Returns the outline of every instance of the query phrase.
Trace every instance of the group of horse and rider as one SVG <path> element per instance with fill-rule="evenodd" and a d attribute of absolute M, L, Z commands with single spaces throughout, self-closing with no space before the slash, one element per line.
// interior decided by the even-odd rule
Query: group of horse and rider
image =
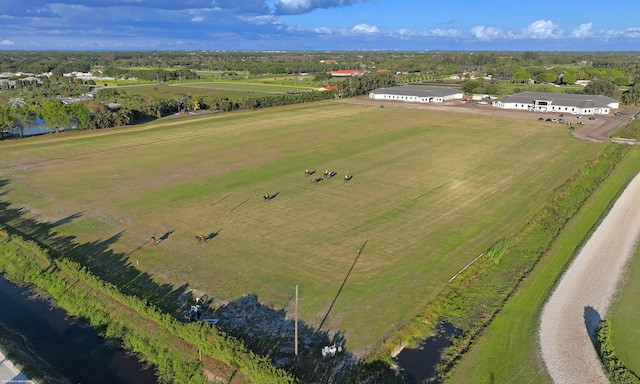
<path fill-rule="evenodd" d="M 311 180 L 312 183 L 317 183 L 323 180 L 332 178 L 337 175 L 337 172 L 328 170 L 325 170 L 325 171 L 322 177 L 313 177 Z M 307 169 L 304 171 L 305 176 L 309 176 L 315 174 L 315 170 L 311 170 Z M 344 182 L 348 182 L 354 176 L 346 174 L 343 179 Z"/>
<path fill-rule="evenodd" d="M 200 243 L 205 243 L 207 239 L 207 237 L 202 233 L 200 234 L 195 236 L 196 240 Z M 151 235 L 150 239 L 150 243 L 153 245 L 157 244 L 159 241 L 159 239 L 157 238 L 155 233 Z"/>
<path fill-rule="evenodd" d="M 317 183 L 323 180 L 332 178 L 337 175 L 337 172 L 328 170 L 325 171 L 322 177 L 313 177 L 311 180 L 312 183 Z M 196 240 L 200 243 L 204 243 L 207 241 L 207 237 L 205 237 L 202 233 L 195 236 Z M 153 245 L 157 244 L 161 239 L 157 239 L 156 234 L 152 234 L 149 242 Z M 274 198 L 277 194 L 272 195 L 268 194 L 263 195 L 264 202 L 269 201 Z M 306 177 L 312 175 L 317 171 L 313 170 L 306 169 L 304 173 Z M 353 175 L 344 174 L 343 182 L 347 182 L 352 179 Z"/>

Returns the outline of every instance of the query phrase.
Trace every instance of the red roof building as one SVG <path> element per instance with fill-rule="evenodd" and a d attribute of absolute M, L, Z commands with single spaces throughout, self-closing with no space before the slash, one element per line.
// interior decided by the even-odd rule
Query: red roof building
<path fill-rule="evenodd" d="M 357 70 L 336 70 L 332 71 L 328 71 L 327 73 L 334 77 L 342 77 L 359 76 L 363 74 L 364 74 L 364 72 Z"/>

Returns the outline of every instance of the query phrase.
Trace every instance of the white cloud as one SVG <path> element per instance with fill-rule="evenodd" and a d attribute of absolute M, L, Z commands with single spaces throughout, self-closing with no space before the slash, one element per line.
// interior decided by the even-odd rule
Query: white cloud
<path fill-rule="evenodd" d="M 374 2 L 377 0 L 276 0 L 275 5 L 275 13 L 282 15 L 291 15 L 308 13 L 316 9 L 320 9 L 333 8 L 351 5 L 364 2 Z"/>
<path fill-rule="evenodd" d="M 333 34 L 333 30 L 327 27 L 316 27 L 318 28 L 314 28 L 313 31 L 314 32 L 321 35 L 329 35 Z"/>
<path fill-rule="evenodd" d="M 13 45 L 15 44 L 14 41 L 7 39 L 5 39 L 0 41 L 0 45 Z"/>
<path fill-rule="evenodd" d="M 480 40 L 484 40 L 486 41 L 494 39 L 501 39 L 506 37 L 508 35 L 503 30 L 499 28 L 479 26 L 475 26 L 470 31 L 472 36 Z"/>
<path fill-rule="evenodd" d="M 557 25 L 551 21 L 545 20 L 537 20 L 524 28 L 520 31 L 516 32 L 494 27 L 487 27 L 480 25 L 471 28 L 470 33 L 470 37 L 483 41 L 502 40 L 520 40 L 527 39 L 550 40 L 566 37 L 562 29 Z M 590 28 L 590 24 L 584 24 L 574 30 L 571 37 L 579 37 L 573 35 L 579 33 L 587 33 Z"/>
<path fill-rule="evenodd" d="M 563 34 L 562 30 L 555 24 L 553 22 L 545 20 L 539 20 L 534 22 L 527 27 L 523 29 L 522 34 L 522 38 L 544 39 L 548 39 L 557 38 L 561 37 Z"/>
<path fill-rule="evenodd" d="M 626 29 L 618 30 L 599 31 L 598 35 L 606 39 L 615 38 L 628 38 L 635 39 L 640 38 L 640 27 L 631 27 Z"/>
<path fill-rule="evenodd" d="M 251 16 L 244 16 L 240 15 L 236 17 L 242 21 L 247 22 L 258 25 L 263 25 L 267 24 L 276 25 L 281 25 L 283 24 L 280 20 L 275 17 L 271 15 Z"/>
<path fill-rule="evenodd" d="M 593 35 L 592 30 L 592 23 L 590 22 L 582 24 L 576 28 L 571 32 L 570 36 L 574 38 L 587 38 L 592 36 Z"/>
<path fill-rule="evenodd" d="M 377 34 L 380 32 L 377 26 L 370 26 L 366 24 L 358 24 L 352 28 L 352 31 L 357 34 L 366 34 L 368 35 Z"/>
<path fill-rule="evenodd" d="M 191 19 L 192 22 L 200 22 L 204 21 L 204 18 L 201 16 L 196 16 Z"/>
<path fill-rule="evenodd" d="M 427 37 L 434 37 L 453 38 L 457 38 L 462 37 L 462 32 L 456 29 L 442 29 L 438 28 L 438 29 L 427 30 L 422 33 L 421 35 Z"/>

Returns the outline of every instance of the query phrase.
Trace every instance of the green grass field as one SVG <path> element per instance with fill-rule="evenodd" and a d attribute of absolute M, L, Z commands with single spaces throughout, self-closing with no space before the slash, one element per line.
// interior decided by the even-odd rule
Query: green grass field
<path fill-rule="evenodd" d="M 640 375 L 640 357 L 638 353 L 638 347 L 640 344 L 640 330 L 637 325 L 637 321 L 639 313 L 636 301 L 640 294 L 640 247 L 636 252 L 635 257 L 631 260 L 625 280 L 619 289 L 617 300 L 605 317 L 611 321 L 612 342 L 614 346 L 616 354 L 627 367 L 633 371 L 636 375 Z"/>
<path fill-rule="evenodd" d="M 194 82 L 190 83 L 178 83 L 171 85 L 161 85 L 155 84 L 130 86 L 132 87 L 122 86 L 130 93 L 156 97 L 173 98 L 178 95 L 209 95 L 222 97 L 235 98 L 255 97 L 266 94 L 273 94 L 291 92 L 305 92 L 314 89 L 308 87 L 245 83 L 239 82 Z"/>
<path fill-rule="evenodd" d="M 180 86 L 185 87 L 190 87 L 211 89 L 218 90 L 242 92 L 261 93 L 265 94 L 274 93 L 299 92 L 309 91 L 317 88 L 305 86 L 284 85 L 259 83 L 237 82 L 196 82 L 192 83 L 180 83 Z"/>
<path fill-rule="evenodd" d="M 221 303 L 232 301 L 254 292 L 260 301 L 276 308 L 293 309 L 290 299 L 296 284 L 300 286 L 300 320 L 315 328 L 326 318 L 322 330 L 344 333 L 349 351 L 364 354 L 413 317 L 445 287 L 449 278 L 492 243 L 521 226 L 547 195 L 595 154 L 600 145 L 575 139 L 555 124 L 542 124 L 525 120 L 390 107 L 383 109 L 332 102 L 324 102 L 179 120 L 170 120 L 109 131 L 72 133 L 0 143 L 0 180 L 7 183 L 0 191 L 13 208 L 26 207 L 25 217 L 49 224 L 57 236 L 71 238 L 77 244 L 103 246 L 118 257 L 90 253 L 79 255 L 105 275 L 121 261 L 135 263 L 158 283 L 204 291 Z M 303 173 L 308 167 L 321 176 L 325 169 L 338 172 L 337 177 L 314 184 Z M 204 245 L 196 243 L 195 234 L 218 234 Z M 152 233 L 169 237 L 153 247 L 147 242 Z M 262 200 L 265 193 L 278 195 L 268 203 Z M 341 181 L 344 174 L 354 175 L 348 183 Z M 354 266 L 360 245 L 367 244 Z"/>

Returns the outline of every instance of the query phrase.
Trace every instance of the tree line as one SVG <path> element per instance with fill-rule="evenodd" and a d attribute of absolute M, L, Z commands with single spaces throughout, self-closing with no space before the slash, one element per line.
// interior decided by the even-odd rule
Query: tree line
<path fill-rule="evenodd" d="M 391 86 L 397 83 L 395 76 L 388 73 L 376 73 L 350 78 L 340 81 L 337 91 L 308 91 L 296 93 L 268 94 L 234 98 L 209 95 L 178 95 L 174 98 L 146 96 L 131 93 L 124 89 L 112 88 L 99 89 L 94 99 L 66 104 L 55 98 L 36 94 L 16 104 L 0 104 L 0 131 L 4 131 L 11 127 L 17 128 L 22 136 L 33 120 L 39 117 L 43 119 L 47 126 L 54 129 L 72 128 L 82 130 L 101 129 L 126 125 L 138 121 L 155 119 L 182 112 L 194 112 L 200 110 L 207 110 L 211 112 L 229 112 L 239 110 L 250 110 L 332 99 L 337 96 L 348 97 L 365 94 L 374 89 Z"/>

